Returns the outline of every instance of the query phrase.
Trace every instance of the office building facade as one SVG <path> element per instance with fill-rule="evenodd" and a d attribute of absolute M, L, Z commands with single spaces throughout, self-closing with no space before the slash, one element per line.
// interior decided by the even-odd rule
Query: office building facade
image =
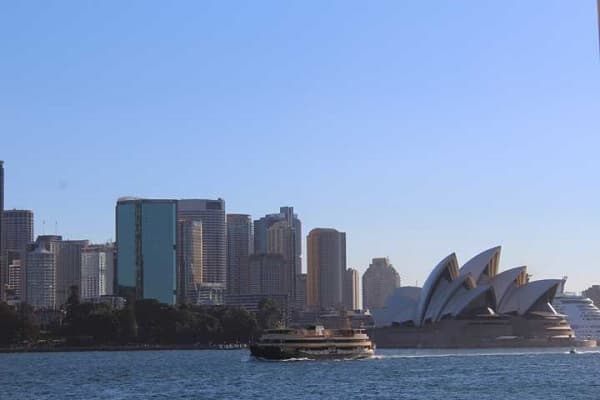
<path fill-rule="evenodd" d="M 307 272 L 307 307 L 311 310 L 318 311 L 322 309 L 336 308 L 342 305 L 342 297 L 343 275 L 346 270 L 346 236 L 344 232 L 340 232 L 334 229 L 317 228 L 310 231 L 307 240 L 308 269 Z"/>
<path fill-rule="evenodd" d="M 363 308 L 371 310 L 383 308 L 389 297 L 393 294 L 395 289 L 400 287 L 400 276 L 394 267 L 390 264 L 389 260 L 386 256 L 385 258 L 373 258 L 369 267 L 362 276 L 363 304 Z"/>
<path fill-rule="evenodd" d="M 7 210 L 3 212 L 0 231 L 3 243 L 2 247 L 3 251 L 2 264 L 0 264 L 0 280 L 2 283 L 2 288 L 14 292 L 13 286 L 8 281 L 10 272 L 9 270 L 11 265 L 20 265 L 27 245 L 33 242 L 33 212 L 29 210 Z M 14 294 L 8 292 L 4 294 L 6 299 Z"/>
<path fill-rule="evenodd" d="M 289 295 L 286 291 L 286 285 L 284 279 L 284 269 L 286 265 L 285 259 L 279 254 L 253 254 L 249 259 L 249 272 L 248 293 L 255 295 L 283 295 L 287 296 L 289 302 Z"/>
<path fill-rule="evenodd" d="M 295 233 L 295 245 L 294 256 L 295 274 L 301 274 L 302 258 L 302 225 L 300 220 L 294 212 L 294 207 L 280 207 L 280 213 L 268 214 L 261 218 L 254 221 L 254 253 L 259 254 L 268 253 L 268 229 L 277 222 L 282 221 L 287 221 L 288 225 L 292 227 Z"/>
<path fill-rule="evenodd" d="M 23 272 L 25 277 L 23 284 L 24 288 L 23 296 L 26 303 L 36 308 L 49 309 L 54 309 L 57 307 L 56 298 L 56 258 L 54 253 L 48 250 L 44 244 L 39 242 L 31 246 L 25 257 L 26 263 L 26 267 Z"/>
<path fill-rule="evenodd" d="M 89 241 L 85 240 L 62 240 L 54 243 L 53 249 L 56 259 L 56 303 L 58 307 L 66 303 L 71 293 L 71 288 L 76 287 L 80 292 L 81 278 L 81 256 L 84 248 L 89 245 Z"/>
<path fill-rule="evenodd" d="M 176 304 L 176 243 L 177 201 L 173 200 L 140 199 L 132 198 L 122 198 L 117 202 L 116 209 L 117 282 L 119 295 L 129 299 L 154 299 L 167 304 Z"/>
<path fill-rule="evenodd" d="M 250 216 L 246 214 L 227 214 L 227 293 L 232 294 L 238 294 L 247 293 L 248 289 L 247 285 L 249 272 L 249 258 L 253 250 L 253 237 L 252 220 Z"/>
<path fill-rule="evenodd" d="M 114 273 L 114 260 L 115 248 L 111 243 L 104 245 L 91 245 L 82 249 L 81 260 L 80 297 L 84 300 L 90 300 L 102 296 L 113 295 Z"/>
<path fill-rule="evenodd" d="M 203 239 L 202 222 L 198 220 L 188 219 L 180 219 L 177 224 L 178 228 L 177 235 L 177 291 L 178 303 L 194 304 L 197 302 L 199 291 L 199 286 L 202 282 L 203 260 Z"/>
<path fill-rule="evenodd" d="M 225 289 L 227 282 L 227 246 L 225 201 L 221 199 L 214 200 L 204 199 L 183 199 L 177 201 L 177 215 L 178 219 L 190 219 L 202 222 L 202 250 L 203 254 L 202 273 L 202 282 L 221 285 Z"/>
<path fill-rule="evenodd" d="M 343 280 L 343 305 L 346 310 L 356 310 L 360 309 L 359 298 L 359 274 L 357 270 L 352 268 L 348 268 L 344 273 Z"/>

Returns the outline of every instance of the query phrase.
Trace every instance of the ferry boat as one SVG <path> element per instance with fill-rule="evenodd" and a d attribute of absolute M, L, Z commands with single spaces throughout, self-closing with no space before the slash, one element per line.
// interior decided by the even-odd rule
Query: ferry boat
<path fill-rule="evenodd" d="M 375 346 L 364 329 L 326 329 L 320 325 L 314 325 L 303 329 L 282 328 L 267 330 L 256 342 L 251 344 L 250 349 L 252 356 L 261 359 L 272 359 L 276 360 L 291 359 L 353 359 L 368 358 L 374 355 Z"/>
<path fill-rule="evenodd" d="M 580 339 L 590 339 L 600 341 L 600 309 L 594 305 L 591 299 L 580 295 L 569 293 L 561 293 L 556 295 L 552 304 L 558 313 L 564 314 L 567 318 L 571 327 L 575 333 L 575 336 Z"/>

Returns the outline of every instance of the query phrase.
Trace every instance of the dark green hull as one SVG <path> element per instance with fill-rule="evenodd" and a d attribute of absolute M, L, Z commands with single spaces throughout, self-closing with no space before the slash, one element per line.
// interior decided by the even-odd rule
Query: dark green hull
<path fill-rule="evenodd" d="M 251 355 L 259 359 L 274 360 L 305 359 L 322 360 L 329 359 L 355 359 L 368 358 L 373 356 L 373 351 L 364 351 L 348 353 L 329 352 L 325 353 L 323 352 L 315 353 L 317 352 L 304 351 L 296 349 L 289 349 L 279 346 L 267 346 L 251 345 L 250 348 Z"/>

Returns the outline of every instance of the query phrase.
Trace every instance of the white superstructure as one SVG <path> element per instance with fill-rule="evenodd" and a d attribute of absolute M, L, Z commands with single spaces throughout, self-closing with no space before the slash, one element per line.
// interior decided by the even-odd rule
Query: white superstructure
<path fill-rule="evenodd" d="M 562 293 L 556 295 L 552 304 L 558 313 L 566 315 L 569 322 L 577 338 L 582 339 L 591 339 L 600 340 L 600 309 L 587 297 L 571 293 Z"/>

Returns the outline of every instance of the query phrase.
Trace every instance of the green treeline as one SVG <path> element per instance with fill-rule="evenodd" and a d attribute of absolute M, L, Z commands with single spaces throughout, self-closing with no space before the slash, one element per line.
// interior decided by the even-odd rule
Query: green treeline
<path fill-rule="evenodd" d="M 75 298 L 70 298 L 66 307 L 66 315 L 60 324 L 52 325 L 43 330 L 36 324 L 33 310 L 25 304 L 14 310 L 5 303 L 0 303 L 0 345 L 5 346 L 45 340 L 58 340 L 65 341 L 67 345 L 108 345 L 131 344 L 183 345 L 202 344 L 247 343 L 264 329 L 274 326 L 281 318 L 281 311 L 275 302 L 268 299 L 261 302 L 259 306 L 259 312 L 255 314 L 240 308 L 224 306 L 166 305 L 154 300 L 141 300 L 131 303 L 123 310 L 116 310 L 105 304 L 81 303 Z"/>

